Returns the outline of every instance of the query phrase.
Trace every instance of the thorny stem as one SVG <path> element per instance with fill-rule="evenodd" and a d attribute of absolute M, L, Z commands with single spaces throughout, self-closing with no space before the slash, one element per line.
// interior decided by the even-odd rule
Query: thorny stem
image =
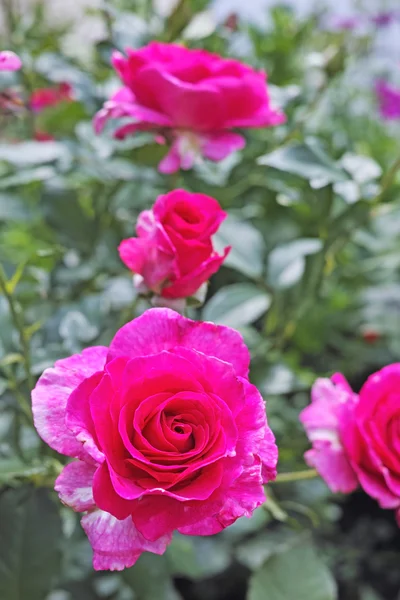
<path fill-rule="evenodd" d="M 13 296 L 10 292 L 7 285 L 7 279 L 4 270 L 0 264 L 0 290 L 5 297 L 9 306 L 14 324 L 19 334 L 22 355 L 28 383 L 30 389 L 34 388 L 34 382 L 31 371 L 31 362 L 28 338 L 25 331 L 23 320 L 21 316 L 20 309 Z M 16 396 L 23 412 L 31 420 L 32 418 L 31 407 L 22 394 L 16 393 Z"/>

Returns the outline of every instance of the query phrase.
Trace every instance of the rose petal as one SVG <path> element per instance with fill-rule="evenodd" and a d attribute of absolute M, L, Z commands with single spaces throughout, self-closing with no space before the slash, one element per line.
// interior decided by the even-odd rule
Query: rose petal
<path fill-rule="evenodd" d="M 222 255 L 215 254 L 205 261 L 196 269 L 184 276 L 177 279 L 170 285 L 163 288 L 162 293 L 162 297 L 169 298 L 189 297 L 195 294 L 202 285 L 215 273 L 219 270 L 227 255 L 228 255 L 232 247 L 226 247 L 224 250 Z"/>
<path fill-rule="evenodd" d="M 331 447 L 330 443 L 319 442 L 314 448 L 306 452 L 304 456 L 306 462 L 308 466 L 315 468 L 326 483 L 332 492 L 350 493 L 358 487 L 358 481 L 355 473 L 347 458 L 341 449 L 338 450 Z"/>
<path fill-rule="evenodd" d="M 104 372 L 97 372 L 81 382 L 68 398 L 66 412 L 65 422 L 68 428 L 76 438 L 82 445 L 82 451 L 85 452 L 98 463 L 104 462 L 104 454 L 99 448 L 96 434 L 90 410 L 90 396 L 101 380 Z"/>
<path fill-rule="evenodd" d="M 103 368 L 108 350 L 106 347 L 99 346 L 86 349 L 82 353 L 56 362 L 54 368 L 46 369 L 40 378 L 32 392 L 32 407 L 35 427 L 43 440 L 52 448 L 62 454 L 77 457 L 84 457 L 86 453 L 81 444 L 68 429 L 65 424 L 65 420 L 67 401 L 74 389 L 85 379 Z"/>
<path fill-rule="evenodd" d="M 54 489 L 59 495 L 61 501 L 74 510 L 78 512 L 83 512 L 95 508 L 95 504 L 92 491 L 93 479 L 96 467 L 81 461 L 75 461 L 65 466 L 56 480 Z"/>
<path fill-rule="evenodd" d="M 242 516 L 250 517 L 256 508 L 265 502 L 265 496 L 264 489 L 262 485 L 261 466 L 261 461 L 256 458 L 249 457 L 249 464 L 246 465 L 242 473 L 229 487 L 229 492 L 226 496 L 224 504 L 216 519 L 225 527 L 229 526 Z"/>
<path fill-rule="evenodd" d="M 14 52 L 10 51 L 0 51 L 0 71 L 15 71 L 19 70 L 22 66 L 22 61 Z"/>
<path fill-rule="evenodd" d="M 221 209 L 220 205 L 217 200 L 207 195 L 200 193 L 189 193 L 183 189 L 176 189 L 167 194 L 162 195 L 157 198 L 152 211 L 155 217 L 158 221 L 162 222 L 164 226 L 169 225 L 181 235 L 187 234 L 185 237 L 193 238 L 193 232 L 196 232 L 196 240 L 207 240 L 212 234 L 216 233 L 222 221 L 227 218 L 227 213 Z"/>
<path fill-rule="evenodd" d="M 132 502 L 120 496 L 116 491 L 111 479 L 109 466 L 107 463 L 103 463 L 97 470 L 94 476 L 93 485 L 93 493 L 96 504 L 99 508 L 111 514 L 119 520 L 124 520 L 132 513 L 133 507 Z M 139 497 L 143 492 L 143 488 L 134 498 Z"/>
<path fill-rule="evenodd" d="M 165 157 L 161 160 L 158 166 L 158 171 L 163 174 L 172 174 L 176 172 L 180 169 L 181 165 L 181 157 L 179 151 L 179 144 L 176 139 L 171 146 Z M 191 169 L 194 163 L 194 159 L 189 163 L 185 164 L 186 169 Z"/>
<path fill-rule="evenodd" d="M 207 131 L 221 128 L 222 122 L 222 100 L 218 89 L 209 84 L 200 82 L 195 84 L 184 82 L 156 66 L 151 65 L 143 68 L 136 74 L 134 90 L 140 103 L 146 105 L 148 94 L 157 91 L 157 103 L 161 112 L 169 118 L 173 127 L 198 131 Z M 146 98 L 142 96 L 146 90 Z"/>
<path fill-rule="evenodd" d="M 274 436 L 268 425 L 264 401 L 260 393 L 257 388 L 246 380 L 241 378 L 240 380 L 244 389 L 245 403 L 236 420 L 239 433 L 239 442 L 237 446 L 237 454 L 242 453 L 247 456 L 251 453 L 257 455 L 261 459 L 263 484 L 275 479 L 277 473 L 278 451 Z"/>
<path fill-rule="evenodd" d="M 380 114 L 383 119 L 388 120 L 395 120 L 400 119 L 400 89 L 392 85 L 388 82 L 384 80 L 378 80 L 375 85 L 375 89 L 378 101 Z"/>
<path fill-rule="evenodd" d="M 133 515 L 133 519 L 138 530 L 149 540 L 157 540 L 160 536 L 167 535 L 175 529 L 179 531 L 183 528 L 209 517 L 210 514 L 216 514 L 221 507 L 223 500 L 219 497 L 216 499 L 212 498 L 202 502 L 180 502 L 173 498 L 162 495 L 155 495 L 153 496 L 144 496 L 136 505 Z"/>
<path fill-rule="evenodd" d="M 127 356 L 131 358 L 155 354 L 165 350 L 172 350 L 176 347 L 187 347 L 220 359 L 232 364 L 237 374 L 243 376 L 247 376 L 250 359 L 249 353 L 240 334 L 234 330 L 230 328 L 209 323 L 192 321 L 167 308 L 156 308 L 147 310 L 144 314 L 122 327 L 111 342 L 107 361 L 120 356 Z"/>
<path fill-rule="evenodd" d="M 216 132 L 218 133 L 204 135 L 202 139 L 202 154 L 211 161 L 219 161 L 224 159 L 232 153 L 240 150 L 244 148 L 246 144 L 246 141 L 244 137 L 238 134 L 226 131 L 228 132 Z"/>
<path fill-rule="evenodd" d="M 94 551 L 93 564 L 95 570 L 104 570 L 119 571 L 132 566 L 144 550 L 158 554 L 163 554 L 171 540 L 171 536 L 163 536 L 153 541 L 146 540 L 136 529 L 130 517 L 122 521 L 118 520 L 109 513 L 100 510 L 96 510 L 84 516 L 81 521 L 84 530 L 88 537 Z"/>

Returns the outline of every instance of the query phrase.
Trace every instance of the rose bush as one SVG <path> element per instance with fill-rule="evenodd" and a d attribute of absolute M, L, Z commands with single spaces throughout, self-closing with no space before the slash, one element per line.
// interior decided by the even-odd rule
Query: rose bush
<path fill-rule="evenodd" d="M 9 2 L 0 27 L 0 48 L 11 48 L 24 62 L 22 73 L 0 72 L 0 598 L 6 600 L 138 600 L 264 600 L 280 593 L 286 598 L 394 600 L 400 588 L 398 528 L 392 510 L 385 510 L 361 488 L 357 465 L 383 485 L 376 455 L 390 472 L 382 470 L 384 482 L 395 482 L 394 423 L 372 414 L 360 435 L 355 415 L 359 400 L 339 376 L 317 383 L 306 423 L 312 443 L 311 447 L 297 418 L 309 401 L 309 389 L 319 374 L 342 372 L 356 391 L 372 371 L 399 360 L 400 180 L 398 130 L 380 117 L 370 82 L 382 79 L 397 85 L 393 50 L 374 38 L 373 11 L 351 13 L 345 29 L 329 27 L 331 15 L 319 9 L 310 19 L 278 3 L 253 25 L 242 17 L 252 3 L 241 3 L 234 14 L 209 18 L 218 5 L 200 0 L 174 2 L 132 2 L 109 0 L 90 15 L 89 36 L 65 24 L 51 25 L 52 1 Z M 260 456 L 258 417 L 263 415 L 259 402 L 244 425 L 231 408 L 233 383 L 221 371 L 231 368 L 240 384 L 239 351 L 230 338 L 212 336 L 209 331 L 226 331 L 199 323 L 195 329 L 210 342 L 206 349 L 177 328 L 175 347 L 159 352 L 154 343 L 164 339 L 163 326 L 145 336 L 137 336 L 122 349 L 125 355 L 139 351 L 132 375 L 124 358 L 111 356 L 110 341 L 123 325 L 142 315 L 151 304 L 180 307 L 193 319 L 237 328 L 251 351 L 251 381 L 268 400 L 268 420 L 280 450 L 279 476 L 267 485 L 267 502 L 213 537 L 183 534 L 208 532 L 262 501 L 260 482 L 252 489 L 224 465 L 249 473 L 239 446 L 254 441 L 254 457 Z M 156 65 L 150 39 L 170 53 L 170 41 L 214 54 L 176 47 L 188 68 L 183 74 L 173 60 L 156 62 L 176 95 L 168 95 L 152 76 L 143 92 L 154 90 L 164 124 L 127 113 L 150 108 L 142 103 L 109 66 L 114 47 L 121 51 L 137 86 L 147 69 Z M 224 118 L 256 87 L 240 85 L 264 68 L 268 73 L 267 93 L 288 117 L 284 125 L 251 131 Z M 220 269 L 191 298 L 163 296 L 191 279 L 198 269 L 225 246 L 233 247 Z M 157 197 L 168 196 L 173 186 L 216 198 L 228 216 L 214 237 L 209 231 L 223 213 L 207 201 L 163 202 L 168 209 L 161 217 L 153 206 Z M 103 135 L 95 135 L 92 119 L 107 98 L 124 85 L 128 111 L 118 118 L 119 103 Z M 146 271 L 133 277 L 139 289 L 132 288 L 132 273 L 118 256 L 118 244 L 133 235 L 137 239 L 129 246 Z M 205 150 L 229 151 L 217 141 L 243 143 L 238 134 L 245 136 L 247 146 L 219 163 L 200 163 Z M 348 451 L 343 431 L 346 410 L 359 454 L 374 455 L 374 468 Z M 197 167 L 166 178 L 156 168 L 173 145 L 172 163 Z M 91 546 L 80 522 L 81 518 L 95 550 L 95 566 L 122 569 L 144 551 L 138 562 L 120 573 L 93 572 Z M 180 397 L 183 388 L 187 413 L 179 422 L 167 411 L 182 411 L 178 404 L 163 404 L 165 393 Z M 196 111 L 201 117 L 182 130 L 172 109 Z M 303 460 L 305 450 L 310 467 L 315 465 L 335 492 L 358 488 L 354 494 L 336 498 Z M 138 133 L 117 141 L 108 132 L 137 123 Z M 54 451 L 34 431 L 29 395 L 44 371 L 34 395 L 35 421 Z M 205 105 L 203 88 L 211 85 L 216 103 L 200 112 L 193 96 Z M 73 87 L 73 101 L 56 103 L 61 81 Z M 153 57 L 134 68 L 124 48 Z M 222 129 L 202 129 L 200 124 L 222 114 Z M 227 437 L 227 455 L 218 459 L 218 431 Z M 206 75 L 229 65 L 229 103 L 225 78 Z M 140 212 L 150 211 L 141 231 L 133 232 Z M 210 464 L 201 448 L 202 430 L 209 441 Z M 32 102 L 43 90 L 48 107 Z M 236 439 L 231 420 L 237 429 L 236 457 L 228 455 Z M 260 76 L 260 98 L 264 103 L 266 86 Z M 185 102 L 177 102 L 180 88 L 185 89 Z M 129 413 L 137 401 L 137 423 Z M 208 364 L 221 367 L 219 378 Z M 379 61 L 370 59 L 379 45 Z M 132 439 L 137 454 L 126 449 Z M 165 463 L 175 451 L 177 462 Z M 54 491 L 55 479 L 63 503 Z M 219 483 L 220 462 L 225 466 Z M 201 519 L 188 526 L 186 519 Z"/>
<path fill-rule="evenodd" d="M 151 291 L 165 298 L 173 299 L 190 297 L 219 269 L 230 249 L 226 247 L 222 255 L 218 255 L 214 250 L 211 237 L 217 230 L 221 222 L 227 217 L 215 199 L 203 194 L 191 193 L 181 190 L 175 190 L 167 194 L 158 197 L 152 209 L 144 211 L 139 215 L 136 228 L 138 237 L 125 240 L 120 244 L 119 250 L 122 261 L 137 275 L 135 279 L 136 286 L 143 291 Z"/>
<path fill-rule="evenodd" d="M 66 466 L 54 485 L 63 502 L 77 511 L 86 513 L 81 522 L 93 547 L 95 569 L 119 570 L 132 565 L 143 551 L 163 553 L 174 529 L 186 534 L 207 535 L 219 532 L 242 516 L 249 516 L 265 499 L 263 484 L 276 476 L 277 448 L 266 418 L 264 403 L 259 392 L 248 380 L 249 353 L 239 334 L 232 329 L 207 323 L 191 321 L 168 309 L 152 309 L 120 329 L 109 346 L 88 348 L 80 354 L 59 361 L 43 373 L 32 394 L 35 425 L 43 440 L 60 453 L 79 459 Z"/>
<path fill-rule="evenodd" d="M 108 119 L 126 117 L 128 122 L 117 128 L 115 137 L 122 138 L 142 130 L 154 131 L 156 142 L 171 144 L 170 150 L 159 166 L 160 172 L 171 173 L 180 169 L 190 169 L 199 155 L 214 161 L 220 161 L 232 152 L 245 147 L 245 138 L 231 131 L 238 128 L 257 128 L 274 126 L 284 122 L 285 115 L 271 106 L 266 83 L 266 75 L 232 59 L 227 59 L 203 50 L 191 50 L 179 45 L 154 42 L 139 50 L 127 49 L 127 57 L 118 52 L 113 52 L 112 63 L 124 85 L 105 104 L 95 117 L 95 130 L 100 133 Z"/>

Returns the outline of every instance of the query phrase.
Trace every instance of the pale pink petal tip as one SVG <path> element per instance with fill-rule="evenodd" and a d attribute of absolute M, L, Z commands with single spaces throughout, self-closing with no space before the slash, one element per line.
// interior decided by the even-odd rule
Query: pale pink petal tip
<path fill-rule="evenodd" d="M 330 379 L 324 378 L 317 379 L 313 386 L 311 393 L 312 402 L 300 413 L 299 418 L 304 427 L 308 438 L 312 444 L 312 449 L 305 453 L 305 459 L 308 465 L 315 468 L 333 492 L 349 493 L 357 487 L 358 480 L 344 449 L 341 436 L 341 424 L 345 414 L 356 401 L 357 397 L 352 391 L 344 376 L 338 373 Z"/>
<path fill-rule="evenodd" d="M 68 399 L 81 382 L 103 368 L 105 363 L 108 349 L 100 346 L 86 349 L 82 353 L 57 361 L 53 368 L 46 369 L 38 381 L 32 393 L 32 407 L 35 426 L 40 436 L 48 445 L 59 453 L 74 457 L 84 457 L 86 452 L 82 444 L 67 427 L 65 420 Z"/>
<path fill-rule="evenodd" d="M 2 51 L 0 54 L 0 71 L 15 71 L 19 70 L 22 66 L 22 61 L 14 52 L 10 51 Z"/>
<path fill-rule="evenodd" d="M 133 523 L 131 517 L 121 521 L 106 512 L 99 510 L 95 510 L 85 515 L 81 520 L 82 526 L 86 533 L 93 549 L 93 565 L 95 570 L 103 570 L 120 571 L 133 566 L 143 551 L 152 552 L 156 554 L 163 554 L 172 537 L 168 534 L 154 542 L 148 541 L 138 532 Z"/>
<path fill-rule="evenodd" d="M 83 512 L 95 508 L 92 486 L 93 484 L 93 477 L 96 467 L 80 461 L 75 461 L 65 466 L 55 483 L 55 490 L 59 495 L 61 501 L 66 505 L 70 507 L 77 512 Z"/>

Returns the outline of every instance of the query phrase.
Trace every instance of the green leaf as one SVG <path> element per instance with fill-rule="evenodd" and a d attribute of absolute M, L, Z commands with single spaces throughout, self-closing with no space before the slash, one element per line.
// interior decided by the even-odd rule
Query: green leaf
<path fill-rule="evenodd" d="M 82 120 L 87 116 L 84 106 L 79 102 L 68 101 L 70 102 L 62 102 L 58 105 L 46 108 L 46 110 L 39 114 L 37 121 L 37 126 L 40 131 L 46 132 L 50 132 L 57 137 L 61 135 L 71 135 L 77 122 Z M 47 145 L 52 142 L 47 142 L 41 145 Z"/>
<path fill-rule="evenodd" d="M 271 301 L 269 294 L 252 284 L 243 283 L 239 283 L 221 288 L 208 302 L 203 311 L 203 318 L 216 323 L 232 327 L 238 327 L 251 324 L 263 315 L 269 308 Z"/>
<path fill-rule="evenodd" d="M 260 384 L 261 390 L 266 396 L 273 395 L 281 395 L 289 393 L 301 386 L 294 372 L 284 363 L 278 363 L 265 368 L 266 373 Z"/>
<path fill-rule="evenodd" d="M 244 274 L 250 278 L 258 278 L 262 276 L 264 265 L 265 245 L 262 235 L 259 230 L 249 223 L 238 220 L 230 215 L 222 224 L 218 232 L 215 237 L 215 246 L 219 252 L 226 246 L 231 246 L 232 248 L 223 264 Z"/>
<path fill-rule="evenodd" d="M 50 498 L 47 490 L 28 487 L 22 487 L 15 489 L 6 489 L 0 493 L 0 598 L 7 600 L 42 600 L 51 588 L 53 580 L 59 569 L 60 557 L 59 546 L 62 535 L 61 522 L 56 506 Z"/>
<path fill-rule="evenodd" d="M 178 0 L 171 13 L 166 20 L 164 27 L 164 37 L 165 41 L 170 42 L 174 41 L 189 23 L 193 15 L 193 8 L 190 0 Z"/>
<path fill-rule="evenodd" d="M 381 596 L 377 596 L 379 595 L 372 589 L 370 588 L 366 588 L 361 591 L 361 600 L 381 600 Z"/>
<path fill-rule="evenodd" d="M 382 169 L 376 161 L 369 157 L 346 152 L 343 156 L 340 161 L 341 166 L 347 171 L 358 184 L 363 184 L 376 179 L 380 177 L 382 173 Z"/>
<path fill-rule="evenodd" d="M 16 144 L 0 144 L 0 161 L 5 161 L 17 167 L 34 166 L 55 161 L 68 155 L 68 151 L 66 146 L 59 142 L 53 142 L 51 141 L 44 143 L 36 141 L 27 141 Z"/>
<path fill-rule="evenodd" d="M 240 563 L 252 570 L 259 569 L 267 560 L 278 552 L 285 551 L 293 546 L 295 534 L 293 530 L 282 526 L 275 530 L 269 531 L 266 536 L 265 530 L 252 537 L 241 542 L 235 549 L 235 556 Z"/>
<path fill-rule="evenodd" d="M 175 534 L 173 540 L 166 553 L 166 557 L 170 573 L 174 576 L 182 576 L 196 580 L 213 576 L 225 570 L 230 565 L 230 544 L 221 538 L 193 537 Z"/>
<path fill-rule="evenodd" d="M 290 287 L 298 282 L 303 275 L 306 263 L 305 257 L 320 251 L 323 245 L 321 240 L 316 238 L 303 238 L 279 246 L 273 249 L 269 255 L 268 260 L 268 271 L 267 280 L 270 285 L 278 289 L 284 289 Z"/>
<path fill-rule="evenodd" d="M 338 166 L 322 149 L 317 141 L 313 140 L 308 140 L 308 142 L 303 144 L 295 143 L 291 143 L 276 150 L 271 153 L 258 158 L 258 164 L 272 167 L 279 170 L 297 175 L 305 179 L 309 180 L 312 187 L 317 188 L 323 187 L 331 183 L 348 179 L 345 171 Z"/>
<path fill-rule="evenodd" d="M 13 479 L 32 477 L 32 476 L 45 474 L 47 469 L 46 465 L 29 466 L 17 458 L 0 459 L 0 484 L 11 483 Z"/>
<path fill-rule="evenodd" d="M 11 221 L 26 222 L 32 219 L 32 212 L 30 208 L 26 206 L 21 198 L 14 196 L 10 194 L 0 193 L 0 221 Z"/>
<path fill-rule="evenodd" d="M 181 597 L 175 589 L 171 577 L 168 572 L 167 565 L 165 557 L 158 556 L 151 554 L 143 554 L 135 565 L 129 569 L 126 569 L 123 573 L 123 578 L 135 593 L 140 600 L 181 600 Z"/>
<path fill-rule="evenodd" d="M 2 190 L 30 184 L 36 182 L 40 182 L 49 179 L 55 175 L 55 171 L 53 167 L 49 166 L 43 166 L 38 168 L 23 170 L 19 171 L 7 177 L 0 178 L 0 188 Z"/>
<path fill-rule="evenodd" d="M 329 570 L 321 560 L 310 542 L 305 542 L 279 554 L 273 556 L 258 570 L 254 573 L 250 580 L 247 600 L 335 600 L 337 596 L 336 584 Z"/>

